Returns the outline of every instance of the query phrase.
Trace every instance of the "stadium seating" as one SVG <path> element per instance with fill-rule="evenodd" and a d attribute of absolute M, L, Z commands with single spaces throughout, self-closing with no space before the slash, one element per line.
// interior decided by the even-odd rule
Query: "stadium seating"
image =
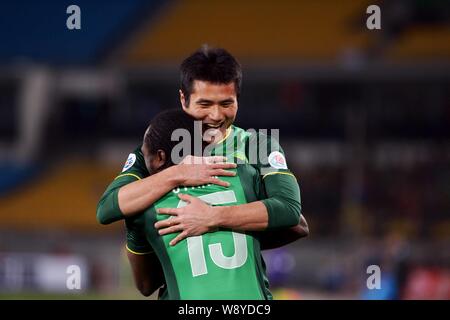
<path fill-rule="evenodd" d="M 0 222 L 0 227 L 5 228 L 13 227 L 19 229 L 38 229 L 63 228 L 88 230 L 109 231 L 118 230 L 114 228 L 103 228 L 97 223 L 95 209 L 98 201 L 105 187 L 115 176 L 117 169 L 97 164 L 85 161 L 71 161 L 51 168 L 40 174 L 40 178 L 23 186 L 19 189 L 7 196 L 0 198 L 0 211 L 2 215 Z"/>
<path fill-rule="evenodd" d="M 274 6 L 271 2 L 235 1 L 218 2 L 214 1 L 178 1 L 164 9 L 156 20 L 152 20 L 140 31 L 128 49 L 125 63 L 132 64 L 178 61 L 184 56 L 204 43 L 226 47 L 243 60 L 255 62 L 268 60 L 298 62 L 302 59 L 332 59 L 342 54 L 348 48 L 361 48 L 368 42 L 368 34 L 356 32 L 352 22 L 359 17 L 358 12 L 365 13 L 368 1 L 360 0 L 358 1 L 343 1 L 337 7 L 330 1 L 311 2 L 307 1 L 291 1 L 281 2 Z M 238 4 L 239 10 L 234 9 Z M 184 27 L 189 23 L 189 28 Z"/>

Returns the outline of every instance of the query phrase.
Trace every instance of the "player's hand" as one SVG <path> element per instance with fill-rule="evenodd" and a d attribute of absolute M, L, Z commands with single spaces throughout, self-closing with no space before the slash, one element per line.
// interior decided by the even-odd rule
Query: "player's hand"
<path fill-rule="evenodd" d="M 212 207 L 196 197 L 184 194 L 179 194 L 180 199 L 188 203 L 186 206 L 179 208 L 163 208 L 157 209 L 158 214 L 172 215 L 169 218 L 158 222 L 154 224 L 160 235 L 164 235 L 177 232 L 181 232 L 169 244 L 173 246 L 174 245 L 187 237 L 201 235 L 215 230 L 214 219 L 214 211 Z"/>
<path fill-rule="evenodd" d="M 222 156 L 213 156 L 201 157 L 197 156 L 187 155 L 181 162 L 181 164 L 211 164 L 222 163 L 226 163 L 226 157 Z"/>
<path fill-rule="evenodd" d="M 219 179 L 218 176 L 235 176 L 237 173 L 225 169 L 235 169 L 237 165 L 233 163 L 227 163 L 226 158 L 222 156 L 200 157 L 191 156 L 189 155 L 179 164 L 175 166 L 177 177 L 178 185 L 189 186 L 196 186 L 210 183 L 226 187 L 229 186 L 229 183 Z"/>

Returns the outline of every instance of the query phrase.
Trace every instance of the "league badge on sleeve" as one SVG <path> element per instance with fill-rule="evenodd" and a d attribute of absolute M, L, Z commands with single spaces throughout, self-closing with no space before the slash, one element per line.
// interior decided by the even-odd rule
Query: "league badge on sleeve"
<path fill-rule="evenodd" d="M 286 160 L 284 156 L 281 152 L 277 151 L 273 151 L 273 152 L 269 154 L 268 161 L 271 167 L 277 169 L 287 169 L 287 165 Z"/>
<path fill-rule="evenodd" d="M 122 171 L 123 172 L 131 168 L 135 162 L 136 160 L 136 155 L 134 153 L 130 153 L 127 160 L 126 161 Z"/>

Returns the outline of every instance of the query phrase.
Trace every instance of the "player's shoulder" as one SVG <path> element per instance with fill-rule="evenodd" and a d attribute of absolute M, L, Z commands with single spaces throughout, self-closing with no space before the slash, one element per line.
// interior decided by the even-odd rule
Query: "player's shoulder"
<path fill-rule="evenodd" d="M 246 143 L 251 143 L 255 141 L 261 142 L 261 141 L 265 142 L 270 141 L 273 139 L 277 139 L 277 135 L 273 135 L 271 134 L 275 131 L 274 130 L 270 130 L 250 129 L 246 130 L 242 128 L 233 125 L 233 128 L 234 136 Z"/>
<path fill-rule="evenodd" d="M 252 130 L 246 130 L 237 126 L 233 125 L 232 124 L 231 128 L 233 136 L 240 139 L 245 139 L 251 136 L 252 134 Z"/>
<path fill-rule="evenodd" d="M 138 173 L 139 178 L 143 178 L 148 175 L 148 171 L 146 167 L 145 162 L 144 156 L 141 149 L 141 145 L 140 145 L 134 149 L 128 156 L 122 169 L 121 173 L 123 174 L 129 172 L 131 172 L 135 174 Z"/>
<path fill-rule="evenodd" d="M 259 134 L 258 130 L 250 129 L 246 130 L 242 128 L 233 125 L 232 127 L 234 140 L 234 143 L 237 143 L 237 149 L 240 150 L 248 150 L 248 146 L 259 141 L 260 141 Z M 266 139 L 266 138 L 262 136 L 261 139 Z"/>
<path fill-rule="evenodd" d="M 140 145 L 134 149 L 131 154 L 134 154 L 136 157 L 136 161 L 138 161 L 140 162 L 144 161 L 145 164 L 144 156 L 142 150 L 142 145 Z"/>
<path fill-rule="evenodd" d="M 249 152 L 251 150 L 269 149 L 270 150 L 279 150 L 281 147 L 279 142 L 278 131 L 270 130 L 256 130 L 254 129 L 244 130 L 240 128 L 237 130 L 238 142 L 240 141 L 245 147 L 246 152 Z"/>

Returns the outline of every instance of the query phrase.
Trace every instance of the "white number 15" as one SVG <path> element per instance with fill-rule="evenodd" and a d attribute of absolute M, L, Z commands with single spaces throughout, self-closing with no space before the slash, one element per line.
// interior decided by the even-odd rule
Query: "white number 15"
<path fill-rule="evenodd" d="M 238 268 L 245 264 L 248 256 L 246 237 L 245 234 L 232 232 L 234 247 L 234 256 L 228 257 L 223 254 L 222 245 L 219 243 L 210 244 L 208 247 L 211 258 L 214 264 L 221 268 L 228 269 Z M 187 237 L 188 252 L 193 278 L 208 273 L 203 246 L 203 240 L 202 236 Z M 228 204 L 236 203 L 237 201 L 234 191 L 228 190 L 208 194 L 198 197 L 201 200 L 211 205 Z M 187 203 L 181 200 L 178 204 L 178 208 L 185 206 Z"/>

